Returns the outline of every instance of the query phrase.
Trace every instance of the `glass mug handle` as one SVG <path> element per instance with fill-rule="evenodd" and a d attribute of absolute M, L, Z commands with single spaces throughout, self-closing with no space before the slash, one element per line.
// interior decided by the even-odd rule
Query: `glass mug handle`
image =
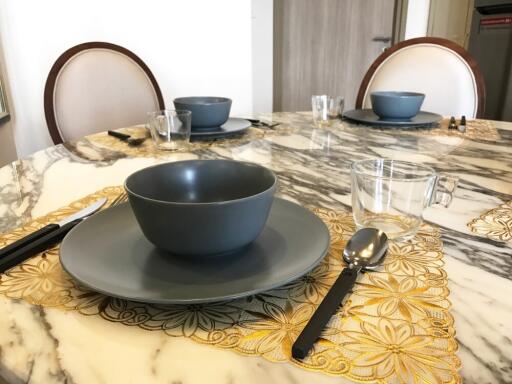
<path fill-rule="evenodd" d="M 453 198 L 453 194 L 457 188 L 458 182 L 458 178 L 456 177 L 442 174 L 436 176 L 434 191 L 432 195 L 431 201 L 430 205 L 437 204 L 441 205 L 445 207 L 449 207 L 451 203 Z"/>

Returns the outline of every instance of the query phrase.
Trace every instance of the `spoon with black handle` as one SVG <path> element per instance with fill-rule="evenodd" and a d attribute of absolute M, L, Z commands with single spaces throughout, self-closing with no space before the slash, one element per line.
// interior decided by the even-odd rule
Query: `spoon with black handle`
<path fill-rule="evenodd" d="M 277 123 L 269 123 L 259 119 L 257 119 L 243 118 L 248 121 L 255 127 L 265 127 L 269 129 L 276 129 L 274 128 L 282 123 L 275 122 Z"/>
<path fill-rule="evenodd" d="M 145 137 L 143 138 L 132 138 L 130 135 L 115 131 L 109 129 L 108 134 L 109 135 L 118 138 L 123 141 L 127 142 L 129 146 L 137 146 L 142 144 L 146 139 Z"/>
<path fill-rule="evenodd" d="M 342 272 L 328 292 L 295 342 L 292 347 L 292 357 L 296 359 L 301 359 L 305 358 L 311 348 L 325 327 L 355 283 L 359 272 L 374 269 L 380 264 L 386 253 L 388 248 L 388 239 L 385 233 L 375 228 L 364 228 L 357 231 L 347 243 L 343 253 L 343 258 L 348 265 Z"/>

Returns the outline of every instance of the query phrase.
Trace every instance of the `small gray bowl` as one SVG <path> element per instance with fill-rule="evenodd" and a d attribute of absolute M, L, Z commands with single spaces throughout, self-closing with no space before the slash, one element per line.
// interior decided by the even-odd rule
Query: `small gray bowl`
<path fill-rule="evenodd" d="M 191 128 L 209 128 L 221 126 L 223 124 L 227 121 L 229 117 L 232 100 L 228 98 L 222 97 L 198 96 L 193 97 L 182 97 L 174 99 L 174 105 L 176 110 L 188 110 L 192 112 Z"/>
<path fill-rule="evenodd" d="M 389 120 L 394 119 L 401 120 L 410 119 L 417 115 L 425 98 L 425 94 L 412 92 L 379 91 L 377 92 L 372 92 L 370 96 L 372 105 L 373 112 L 381 118 Z"/>
<path fill-rule="evenodd" d="M 139 170 L 126 179 L 125 186 L 132 209 L 139 225 L 146 238 L 157 247 L 173 254 L 190 255 L 214 255 L 230 253 L 247 245 L 256 239 L 265 226 L 272 204 L 277 181 L 275 174 L 270 170 L 257 164 L 227 160 L 190 160 L 162 164 Z"/>

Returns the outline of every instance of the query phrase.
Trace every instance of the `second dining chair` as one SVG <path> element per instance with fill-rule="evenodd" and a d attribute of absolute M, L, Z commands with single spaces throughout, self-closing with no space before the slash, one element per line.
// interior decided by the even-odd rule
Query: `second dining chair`
<path fill-rule="evenodd" d="M 161 91 L 155 78 L 145 63 L 131 51 L 118 45 L 104 42 L 88 42 L 70 48 L 59 57 L 51 69 L 44 89 L 44 107 L 46 120 L 51 138 L 55 144 L 77 139 L 92 133 L 144 123 L 147 112 L 165 108 Z"/>
<path fill-rule="evenodd" d="M 369 68 L 361 83 L 356 101 L 356 108 L 371 108 L 370 94 L 374 91 L 407 91 L 420 92 L 426 95 L 423 105 L 422 110 L 433 112 L 446 116 L 460 116 L 464 115 L 469 118 L 482 117 L 484 112 L 485 102 L 485 89 L 483 77 L 476 62 L 465 49 L 453 42 L 442 38 L 422 37 L 403 41 L 393 46 L 382 53 Z"/>

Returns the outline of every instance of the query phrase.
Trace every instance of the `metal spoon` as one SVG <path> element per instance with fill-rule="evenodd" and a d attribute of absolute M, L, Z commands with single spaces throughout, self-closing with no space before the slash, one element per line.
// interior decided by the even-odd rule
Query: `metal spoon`
<path fill-rule="evenodd" d="M 262 121 L 264 120 L 256 119 L 244 118 L 244 119 L 249 121 L 252 125 L 252 126 L 262 128 L 260 127 L 264 127 L 270 129 L 276 129 L 274 128 L 282 123 L 275 122 L 277 123 L 268 122 Z"/>
<path fill-rule="evenodd" d="M 356 232 L 353 236 L 347 243 L 343 253 L 343 259 L 348 263 L 348 267 L 344 269 L 331 288 L 295 342 L 292 347 L 292 357 L 296 359 L 302 359 L 306 356 L 313 345 L 332 316 L 343 302 L 344 298 L 352 288 L 356 281 L 359 272 L 367 270 L 373 270 L 378 266 L 386 254 L 388 247 L 388 239 L 385 233 L 377 229 L 371 228 L 363 228 Z"/>
<path fill-rule="evenodd" d="M 361 269 L 368 270 L 375 270 L 378 266 L 387 252 L 388 246 L 388 240 L 387 236 L 383 231 L 373 228 L 364 228 L 357 231 L 347 243 L 343 253 L 343 258 L 348 265 L 348 268 L 353 270 L 358 269 L 357 272 L 361 271 Z"/>

